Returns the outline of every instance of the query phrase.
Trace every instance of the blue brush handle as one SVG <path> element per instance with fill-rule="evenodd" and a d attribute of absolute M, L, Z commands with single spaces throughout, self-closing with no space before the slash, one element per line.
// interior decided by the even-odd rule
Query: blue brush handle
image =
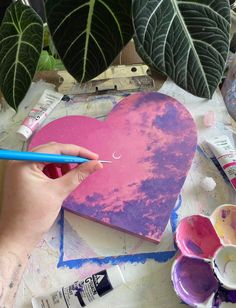
<path fill-rule="evenodd" d="M 89 159 L 84 158 L 77 156 L 64 155 L 54 154 L 41 153 L 33 152 L 23 152 L 14 150 L 10 150 L 0 149 L 0 159 L 7 160 L 12 160 L 31 161 L 35 162 L 56 163 L 64 164 L 71 163 L 82 163 L 90 161 Z M 102 162 L 111 162 L 109 161 L 99 161 Z"/>

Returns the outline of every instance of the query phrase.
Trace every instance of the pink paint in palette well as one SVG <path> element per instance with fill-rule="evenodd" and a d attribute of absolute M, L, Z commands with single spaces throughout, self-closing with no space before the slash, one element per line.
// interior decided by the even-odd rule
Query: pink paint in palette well
<path fill-rule="evenodd" d="M 64 208 L 84 217 L 148 240 L 158 243 L 164 231 L 181 189 L 188 173 L 195 152 L 197 140 L 196 129 L 193 119 L 184 106 L 171 97 L 155 92 L 149 93 L 140 93 L 129 96 L 117 104 L 104 122 L 84 116 L 70 116 L 62 118 L 50 123 L 40 130 L 32 139 L 29 148 L 52 141 L 77 144 L 86 147 L 99 154 L 100 158 L 106 160 L 112 160 L 112 164 L 104 165 L 104 169 L 88 177 L 63 203 Z M 60 175 L 54 166 L 49 168 L 48 175 L 55 178 Z"/>
<path fill-rule="evenodd" d="M 181 220 L 176 233 L 176 242 L 181 251 L 183 255 L 190 257 L 195 257 L 209 259 L 213 257 L 217 249 L 221 247 L 221 243 L 218 236 L 209 218 L 201 215 L 192 215 L 194 216 L 187 217 Z"/>

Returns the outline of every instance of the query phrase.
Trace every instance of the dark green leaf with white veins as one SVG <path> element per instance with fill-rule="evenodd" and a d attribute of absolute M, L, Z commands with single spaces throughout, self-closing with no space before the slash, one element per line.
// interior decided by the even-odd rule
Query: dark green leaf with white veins
<path fill-rule="evenodd" d="M 21 3 L 21 1 L 18 1 L 11 5 L 6 13 L 0 29 L 0 84 L 1 90 L 8 104 L 16 110 L 18 106 L 24 97 L 28 90 L 35 73 L 42 48 L 43 34 L 43 25 L 40 18 L 33 9 Z"/>
<path fill-rule="evenodd" d="M 46 0 L 46 12 L 49 28 L 56 48 L 66 68 L 73 77 L 80 82 L 85 82 L 95 77 L 101 73 L 107 68 L 122 49 L 125 44 L 132 38 L 133 32 L 131 13 L 131 0 L 56 0 Z"/>
<path fill-rule="evenodd" d="M 133 0 L 133 13 L 135 33 L 135 39 L 137 51 L 147 64 L 158 71 L 162 71 L 176 82 L 179 86 L 195 95 L 206 98 L 211 98 L 222 77 L 228 52 L 229 44 L 230 11 L 228 0 L 191 0 L 187 1 L 169 0 Z"/>

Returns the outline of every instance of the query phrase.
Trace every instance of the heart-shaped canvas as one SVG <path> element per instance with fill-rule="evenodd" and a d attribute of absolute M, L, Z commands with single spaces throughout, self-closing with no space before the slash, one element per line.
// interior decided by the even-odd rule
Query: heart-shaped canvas
<path fill-rule="evenodd" d="M 92 118 L 81 116 L 69 116 L 53 121 L 41 129 L 32 139 L 30 148 L 52 141 L 63 143 L 73 143 L 90 149 L 99 154 L 100 159 L 111 160 L 111 164 L 104 164 L 104 168 L 88 177 L 63 203 L 64 208 L 82 216 L 109 226 L 155 242 L 159 242 L 167 224 L 172 210 L 186 178 L 194 156 L 197 141 L 196 126 L 190 114 L 183 105 L 171 97 L 155 92 L 140 93 L 129 96 L 116 105 L 106 120 L 102 122 Z M 58 176 L 52 166 L 48 173 L 52 177 Z"/>

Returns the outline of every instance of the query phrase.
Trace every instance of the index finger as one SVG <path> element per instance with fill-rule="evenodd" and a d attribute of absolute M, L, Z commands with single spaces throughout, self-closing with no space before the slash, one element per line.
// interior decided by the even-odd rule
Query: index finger
<path fill-rule="evenodd" d="M 47 144 L 41 145 L 32 149 L 31 151 L 33 152 L 37 152 L 53 154 L 61 154 L 66 155 L 79 156 L 90 159 L 94 159 L 94 160 L 98 159 L 98 154 L 95 153 L 83 147 L 72 144 L 65 144 L 53 142 Z"/>
<path fill-rule="evenodd" d="M 99 156 L 95 153 L 83 147 L 78 146 L 73 144 L 65 144 L 53 142 L 47 144 L 36 147 L 31 150 L 33 152 L 41 153 L 56 154 L 68 155 L 77 156 L 81 156 L 81 157 L 93 160 L 97 160 Z M 47 163 L 43 164 L 45 166 L 46 164 Z"/>

